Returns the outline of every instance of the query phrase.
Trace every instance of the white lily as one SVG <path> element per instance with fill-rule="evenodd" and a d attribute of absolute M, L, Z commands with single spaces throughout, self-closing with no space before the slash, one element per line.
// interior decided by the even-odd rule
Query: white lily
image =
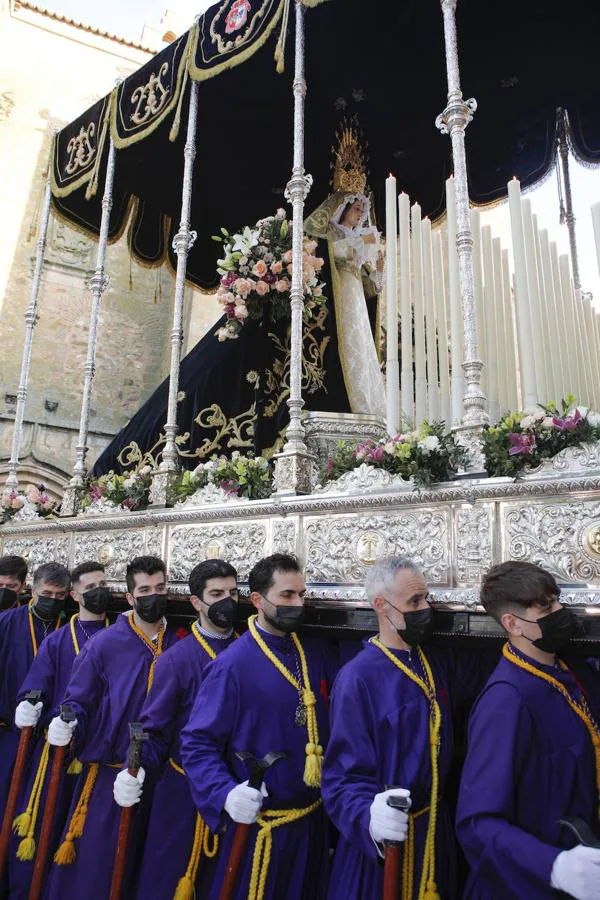
<path fill-rule="evenodd" d="M 233 234 L 234 241 L 232 249 L 233 252 L 239 251 L 245 255 L 249 255 L 251 248 L 257 245 L 260 232 L 259 230 L 254 230 L 248 226 L 246 226 L 241 234 Z"/>

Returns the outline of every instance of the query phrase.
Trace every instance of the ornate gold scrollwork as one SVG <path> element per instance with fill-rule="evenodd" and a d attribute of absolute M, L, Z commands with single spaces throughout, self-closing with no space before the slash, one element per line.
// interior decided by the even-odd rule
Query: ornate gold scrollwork
<path fill-rule="evenodd" d="M 161 111 L 166 103 L 171 89 L 164 86 L 161 79 L 167 75 L 169 70 L 169 62 L 164 62 L 158 73 L 152 72 L 148 81 L 145 85 L 137 87 L 131 96 L 131 102 L 137 106 L 131 117 L 131 121 L 136 125 L 142 125 Z"/>
<path fill-rule="evenodd" d="M 90 122 L 87 128 L 81 127 L 79 134 L 71 138 L 67 146 L 67 150 L 69 157 L 65 170 L 67 174 L 72 175 L 79 169 L 85 168 L 91 161 L 96 153 L 96 149 L 92 142 L 95 136 L 96 128 L 94 122 Z"/>

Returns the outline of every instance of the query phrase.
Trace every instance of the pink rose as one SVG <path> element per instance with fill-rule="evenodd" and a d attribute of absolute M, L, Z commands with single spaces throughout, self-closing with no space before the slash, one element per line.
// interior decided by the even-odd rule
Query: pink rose
<path fill-rule="evenodd" d="M 314 257 L 313 265 L 316 270 L 316 271 L 320 271 L 324 264 L 324 259 L 320 257 Z"/>
<path fill-rule="evenodd" d="M 235 317 L 240 321 L 244 321 L 248 316 L 248 311 L 247 306 L 241 305 L 236 307 L 235 312 Z"/>
<path fill-rule="evenodd" d="M 314 254 L 317 247 L 317 241 L 313 240 L 305 241 L 304 248 L 305 251 L 310 254 Z"/>
<path fill-rule="evenodd" d="M 282 260 L 283 258 L 283 263 L 288 264 L 292 262 L 292 252 L 293 251 L 289 250 L 283 254 Z"/>
<path fill-rule="evenodd" d="M 251 283 L 248 279 L 240 278 L 236 280 L 234 285 L 234 289 L 237 293 L 243 297 L 247 297 L 253 287 Z"/>
<path fill-rule="evenodd" d="M 235 299 L 234 295 L 228 291 L 226 292 L 220 293 L 216 296 L 220 304 L 227 305 L 233 303 Z"/>
<path fill-rule="evenodd" d="M 263 296 L 268 293 L 270 289 L 269 286 L 265 281 L 259 280 L 256 285 L 255 290 L 259 296 Z"/>
<path fill-rule="evenodd" d="M 271 268 L 272 273 L 277 274 L 275 275 L 280 274 L 283 270 L 283 265 L 281 261 L 276 261 L 272 263 Z"/>
<path fill-rule="evenodd" d="M 13 499 L 11 503 L 11 507 L 16 510 L 17 510 L 21 509 L 24 505 L 25 501 L 23 497 L 18 496 Z"/>
<path fill-rule="evenodd" d="M 275 284 L 275 288 L 277 292 L 283 293 L 288 292 L 290 288 L 290 283 L 287 278 L 283 278 L 278 280 Z"/>
<path fill-rule="evenodd" d="M 263 259 L 259 259 L 255 264 L 252 270 L 253 274 L 260 278 L 262 276 L 267 272 L 267 266 Z"/>

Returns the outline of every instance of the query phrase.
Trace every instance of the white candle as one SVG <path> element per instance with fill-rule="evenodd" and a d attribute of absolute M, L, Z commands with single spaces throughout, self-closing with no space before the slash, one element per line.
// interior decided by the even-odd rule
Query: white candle
<path fill-rule="evenodd" d="M 593 225 L 598 267 L 598 271 L 600 275 L 600 201 L 591 206 L 591 213 Z"/>
<path fill-rule="evenodd" d="M 591 381 L 591 363 L 589 351 L 582 294 L 581 289 L 574 289 L 574 313 L 576 341 L 578 346 L 581 363 L 580 369 L 581 385 L 581 392 L 577 399 L 584 405 L 590 406 L 592 402 L 591 399 L 593 389 Z"/>
<path fill-rule="evenodd" d="M 558 402 L 565 392 L 564 365 L 564 354 L 567 348 L 561 348 L 561 335 L 563 331 L 563 323 L 558 314 L 556 291 L 551 262 L 549 237 L 547 229 L 542 229 L 539 233 L 540 256 L 543 287 L 546 304 L 548 327 L 548 346 L 551 363 L 549 367 L 549 387 L 553 401 Z"/>
<path fill-rule="evenodd" d="M 533 224 L 531 201 L 527 199 L 522 202 L 522 215 L 527 268 L 527 280 L 532 333 L 535 338 L 532 345 L 535 368 L 538 398 L 545 403 L 550 399 L 547 385 L 546 364 L 546 348 L 544 340 L 544 329 L 542 323 L 542 317 Z"/>
<path fill-rule="evenodd" d="M 438 360 L 436 319 L 435 312 L 433 262 L 432 251 L 431 222 L 427 216 L 422 222 L 422 247 L 426 320 L 426 333 L 427 337 L 426 356 L 428 409 L 427 416 L 429 421 L 439 421 L 440 415 Z"/>
<path fill-rule="evenodd" d="M 492 247 L 494 282 L 494 306 L 495 328 L 495 341 L 497 365 L 497 394 L 499 415 L 509 410 L 507 391 L 508 383 L 508 363 L 507 354 L 509 337 L 509 333 L 507 328 L 504 307 L 501 238 L 493 238 Z"/>
<path fill-rule="evenodd" d="M 435 294 L 438 331 L 440 390 L 440 414 L 449 429 L 452 425 L 451 410 L 450 363 L 448 341 L 449 334 L 448 329 L 448 319 L 446 293 L 444 275 L 442 242 L 440 232 L 433 233 L 433 249 Z"/>
<path fill-rule="evenodd" d="M 594 409 L 597 402 L 598 373 L 598 359 L 594 337 L 593 314 L 589 297 L 590 296 L 582 294 L 581 298 L 583 314 L 586 343 L 588 374 L 587 384 L 589 393 L 587 399 L 587 405 Z"/>
<path fill-rule="evenodd" d="M 415 424 L 417 428 L 427 414 L 427 386 L 425 352 L 425 332 L 423 286 L 421 231 L 421 210 L 420 205 L 415 203 L 412 208 L 411 215 L 411 252 L 413 267 L 413 292 L 415 356 Z"/>
<path fill-rule="evenodd" d="M 448 268 L 448 277 L 450 304 L 451 360 L 452 382 L 452 423 L 454 427 L 461 424 L 463 412 L 463 400 L 465 389 L 462 365 L 464 358 L 464 339 L 460 289 L 459 266 L 456 240 L 457 236 L 456 199 L 454 177 L 450 177 L 446 182 L 447 236 Z"/>
<path fill-rule="evenodd" d="M 567 351 L 571 361 L 571 373 L 572 383 L 566 392 L 574 394 L 579 401 L 584 391 L 584 383 L 582 375 L 580 347 L 578 343 L 574 293 L 570 267 L 570 260 L 568 254 L 559 255 L 559 265 L 562 291 L 567 335 Z"/>
<path fill-rule="evenodd" d="M 401 407 L 404 420 L 408 422 L 414 422 L 414 384 L 413 361 L 413 336 L 412 311 L 410 285 L 410 201 L 408 195 L 402 191 L 398 198 L 399 238 L 400 253 L 399 257 L 400 269 L 401 346 Z"/>
<path fill-rule="evenodd" d="M 519 180 L 513 178 L 508 184 L 508 193 L 515 272 L 515 305 L 522 398 L 524 407 L 536 406 L 538 400 L 535 365 L 532 350 L 534 339 L 530 316 L 526 257 L 522 217 L 520 186 Z"/>
<path fill-rule="evenodd" d="M 504 318 L 506 330 L 507 387 L 507 399 L 506 406 L 508 410 L 519 410 L 523 405 L 520 398 L 517 365 L 518 352 L 515 329 L 513 296 L 511 282 L 509 251 L 505 248 L 502 252 L 503 298 Z"/>
<path fill-rule="evenodd" d="M 575 362 L 571 356 L 566 321 L 565 303 L 563 295 L 557 246 L 556 242 L 550 242 L 550 257 L 553 283 L 554 287 L 559 327 L 559 342 L 562 364 L 563 381 L 560 392 L 557 398 L 557 402 L 568 394 L 573 391 Z"/>
<path fill-rule="evenodd" d="M 387 314 L 386 341 L 387 424 L 389 435 L 398 434 L 400 405 L 399 389 L 398 340 L 398 307 L 397 284 L 397 245 L 396 178 L 391 174 L 386 180 L 386 310 Z"/>
<path fill-rule="evenodd" d="M 492 250 L 491 226 L 485 226 L 482 230 L 482 248 L 484 279 L 484 323 L 487 381 L 487 391 L 490 421 L 494 422 L 498 420 L 499 416 L 498 383 L 498 369 L 496 343 L 496 333 L 494 283 L 494 274 Z"/>

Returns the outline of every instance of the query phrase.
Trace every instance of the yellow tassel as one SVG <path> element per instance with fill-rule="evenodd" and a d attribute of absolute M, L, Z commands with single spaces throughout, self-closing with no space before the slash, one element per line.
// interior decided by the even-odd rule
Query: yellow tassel
<path fill-rule="evenodd" d="M 423 900 L 441 900 L 437 890 L 437 886 L 435 882 L 428 882 L 426 889 L 423 896 Z"/>
<path fill-rule="evenodd" d="M 17 852 L 17 858 L 20 860 L 26 862 L 34 859 L 36 848 L 36 843 L 33 837 L 25 837 L 19 844 Z"/>
<path fill-rule="evenodd" d="M 303 779 L 305 784 L 310 787 L 320 787 L 321 783 L 322 769 L 322 761 L 323 749 L 321 745 L 312 743 L 308 743 L 305 748 L 306 756 L 304 775 Z"/>
<path fill-rule="evenodd" d="M 31 814 L 27 811 L 15 817 L 13 824 L 13 831 L 20 837 L 25 838 L 30 828 L 31 822 Z"/>
<path fill-rule="evenodd" d="M 173 900 L 193 900 L 195 892 L 194 884 L 188 874 L 185 874 L 179 881 L 174 896 Z"/>
<path fill-rule="evenodd" d="M 70 865 L 76 860 L 76 852 L 73 840 L 67 837 L 63 842 L 54 855 L 54 862 L 58 865 Z"/>
<path fill-rule="evenodd" d="M 72 775 L 78 775 L 82 772 L 83 766 L 81 762 L 75 757 L 70 764 L 67 770 L 67 774 Z"/>

